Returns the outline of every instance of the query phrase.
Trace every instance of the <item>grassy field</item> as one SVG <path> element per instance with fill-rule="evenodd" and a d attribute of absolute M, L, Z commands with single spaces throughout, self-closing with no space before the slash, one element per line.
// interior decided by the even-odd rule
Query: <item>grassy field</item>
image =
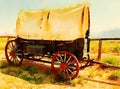
<path fill-rule="evenodd" d="M 22 65 L 18 67 L 11 65 L 4 59 L 3 59 L 1 60 L 0 61 L 0 89 L 119 89 L 120 87 L 119 85 L 111 85 L 111 83 L 119 84 L 120 76 L 120 70 L 111 69 L 107 68 L 104 68 L 98 65 L 90 66 L 85 68 L 81 70 L 80 71 L 78 77 L 73 80 L 69 81 L 67 81 L 62 78 L 57 78 L 52 74 L 50 70 L 50 66 L 43 63 L 37 63 L 30 61 L 26 61 L 24 60 Z M 95 82 L 89 81 L 87 78 L 93 79 L 94 80 L 98 80 Z M 110 84 L 101 83 L 101 81 L 109 82 Z"/>
<path fill-rule="evenodd" d="M 101 56 L 102 54 L 101 59 L 103 59 L 109 56 L 113 58 L 114 57 L 120 58 L 120 40 L 114 40 L 116 41 L 112 40 L 110 41 L 102 41 L 102 50 L 101 48 L 102 53 Z M 97 59 L 98 53 L 98 41 L 91 41 L 90 46 L 90 54 L 92 55 L 90 55 L 93 59 Z"/>
<path fill-rule="evenodd" d="M 120 70 L 113 69 L 109 68 L 104 68 L 98 65 L 90 66 L 80 70 L 78 77 L 76 79 L 69 81 L 67 81 L 62 78 L 56 78 L 51 72 L 50 65 L 48 65 L 45 63 L 38 63 L 31 61 L 24 60 L 21 66 L 17 67 L 14 66 L 8 63 L 5 58 L 4 53 L 4 49 L 7 39 L 3 38 L 1 38 L 0 41 L 0 89 L 119 89 L 120 87 L 119 85 L 111 85 L 103 83 L 100 83 L 100 81 L 106 81 L 112 83 L 119 83 L 120 81 Z M 120 50 L 120 41 L 114 41 L 116 42 L 110 41 L 104 41 L 103 44 L 102 51 L 104 55 L 102 57 L 101 62 L 105 62 L 116 66 L 120 66 L 120 54 L 119 56 Z M 94 41 L 95 42 L 91 42 L 91 47 L 90 51 L 91 55 L 96 54 L 98 49 L 98 42 Z M 98 80 L 97 82 L 89 81 L 88 82 L 87 78 Z"/>
<path fill-rule="evenodd" d="M 119 54 L 120 52 L 120 40 L 117 41 L 113 40 L 111 41 L 102 41 L 102 53 L 112 53 Z M 90 52 L 92 53 L 96 53 L 98 50 L 98 41 L 91 41 L 91 45 L 90 49 L 91 47 Z"/>

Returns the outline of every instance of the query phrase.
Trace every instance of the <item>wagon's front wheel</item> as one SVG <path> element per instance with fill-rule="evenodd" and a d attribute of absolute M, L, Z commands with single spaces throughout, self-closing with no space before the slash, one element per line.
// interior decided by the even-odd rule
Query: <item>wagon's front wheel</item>
<path fill-rule="evenodd" d="M 74 55 L 69 52 L 65 51 L 59 51 L 61 52 L 56 52 L 52 58 L 51 66 L 52 70 L 56 77 L 57 76 L 59 76 L 57 77 L 62 76 L 66 79 L 72 79 L 76 78 L 79 72 L 79 63 L 77 59 Z"/>
<path fill-rule="evenodd" d="M 22 63 L 23 59 L 23 52 L 21 48 L 20 44 L 18 44 L 15 40 L 12 40 L 8 41 L 5 47 L 5 54 L 7 61 L 11 64 L 15 64 L 13 65 L 18 66 Z"/>

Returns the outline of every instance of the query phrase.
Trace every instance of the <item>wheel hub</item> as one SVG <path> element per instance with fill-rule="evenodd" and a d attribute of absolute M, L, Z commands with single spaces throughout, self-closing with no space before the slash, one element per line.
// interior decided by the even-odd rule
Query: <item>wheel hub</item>
<path fill-rule="evenodd" d="M 60 64 L 60 70 L 66 70 L 68 68 L 68 64 L 64 62 Z"/>
<path fill-rule="evenodd" d="M 13 51 L 11 51 L 10 54 L 10 56 L 14 57 L 15 56 L 15 52 Z"/>

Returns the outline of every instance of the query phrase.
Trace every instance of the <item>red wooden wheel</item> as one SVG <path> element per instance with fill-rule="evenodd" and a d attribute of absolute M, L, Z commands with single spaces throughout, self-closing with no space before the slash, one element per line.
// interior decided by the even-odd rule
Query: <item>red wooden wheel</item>
<path fill-rule="evenodd" d="M 58 77 L 62 75 L 64 78 L 68 79 L 72 79 L 76 78 L 79 72 L 79 63 L 77 59 L 74 55 L 69 52 L 65 51 L 59 51 L 61 52 L 56 52 L 52 58 L 51 66 L 52 70 L 56 77 L 57 75 Z"/>
<path fill-rule="evenodd" d="M 12 40 L 8 41 L 5 47 L 5 55 L 7 60 L 10 64 L 14 64 L 14 65 L 18 66 L 22 63 L 23 59 L 23 52 L 20 46 L 20 44 L 17 44 L 15 40 Z"/>

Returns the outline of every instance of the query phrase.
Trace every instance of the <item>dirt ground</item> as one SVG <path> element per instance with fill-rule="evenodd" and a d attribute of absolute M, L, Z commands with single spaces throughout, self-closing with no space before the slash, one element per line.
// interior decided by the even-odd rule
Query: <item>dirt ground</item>
<path fill-rule="evenodd" d="M 98 72 L 99 70 L 98 66 L 100 65 L 93 65 L 95 66 L 91 66 L 86 68 L 82 70 L 80 70 L 79 75 L 78 77 L 82 76 L 86 76 L 86 78 L 84 78 L 85 81 L 79 83 L 74 86 L 70 84 L 62 83 L 53 83 L 55 84 L 50 83 L 34 84 L 24 80 L 18 77 L 13 76 L 5 74 L 1 72 L 1 68 L 0 71 L 0 89 L 120 89 L 120 83 L 119 83 L 120 81 L 109 81 L 107 78 L 108 74 L 109 76 L 111 72 L 111 69 L 104 70 L 100 72 Z M 34 66 L 38 66 L 39 69 L 44 71 L 49 70 L 50 70 L 50 66 L 49 66 L 44 63 L 36 64 L 36 62 L 27 61 L 23 61 L 25 62 L 21 65 Z M 2 60 L 6 60 L 4 54 L 5 53 L 1 53 L 0 56 L 0 61 Z M 97 71 L 95 70 L 98 69 Z M 92 75 L 94 76 L 89 76 Z"/>

